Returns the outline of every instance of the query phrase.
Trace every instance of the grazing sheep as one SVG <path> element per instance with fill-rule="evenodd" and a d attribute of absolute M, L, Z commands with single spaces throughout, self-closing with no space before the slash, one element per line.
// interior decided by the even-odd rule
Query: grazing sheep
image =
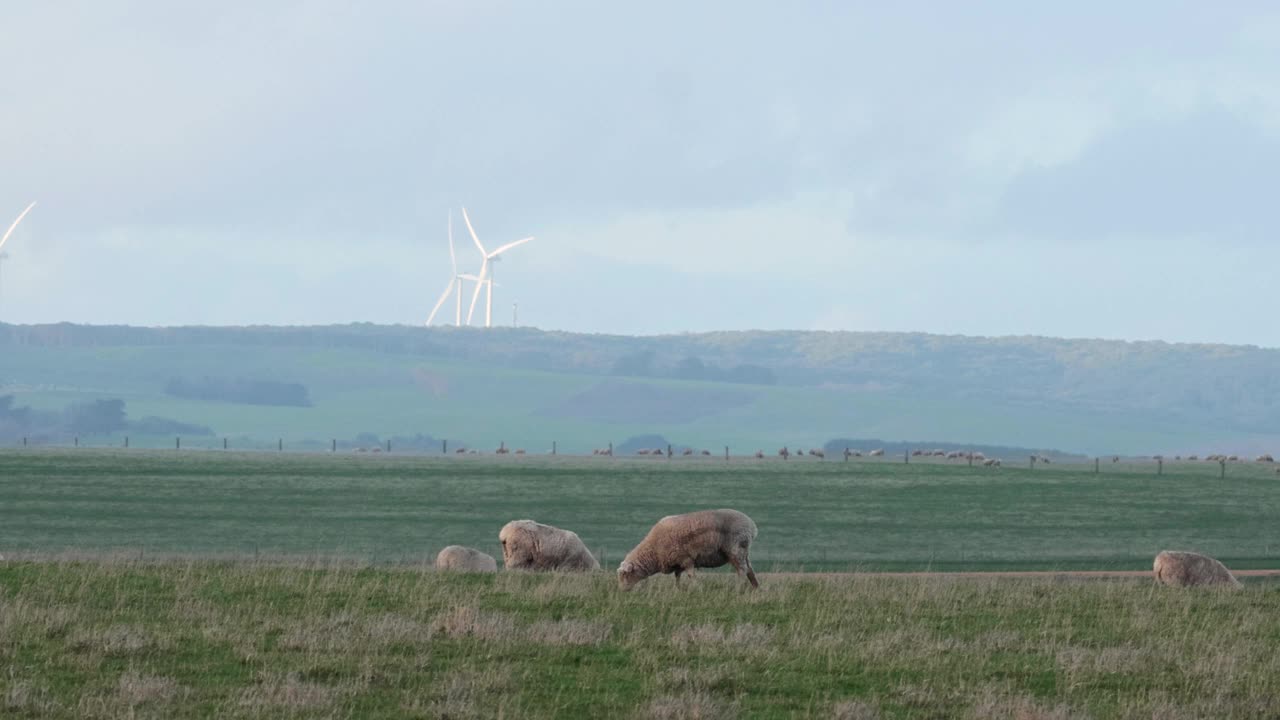
<path fill-rule="evenodd" d="M 883 456 L 885 451 L 882 449 L 874 449 L 869 454 L 870 457 L 878 457 Z"/>
<path fill-rule="evenodd" d="M 1264 454 L 1257 457 L 1255 462 L 1264 463 L 1271 463 L 1275 462 L 1274 457 L 1269 454 Z"/>
<path fill-rule="evenodd" d="M 701 451 L 701 455 L 706 456 L 710 456 L 711 454 L 709 450 L 704 449 L 702 450 Z"/>
<path fill-rule="evenodd" d="M 637 456 L 638 455 L 649 455 L 651 451 L 648 449 L 640 449 L 636 451 Z"/>
<path fill-rule="evenodd" d="M 1154 558 L 1153 569 L 1155 579 L 1159 582 L 1172 587 L 1213 586 L 1241 587 L 1240 583 L 1222 563 L 1212 558 L 1198 553 L 1178 551 L 1162 551 Z"/>
<path fill-rule="evenodd" d="M 919 457 L 923 455 L 923 451 L 916 449 L 911 452 L 911 456 L 914 457 Z"/>
<path fill-rule="evenodd" d="M 1190 455 L 1186 458 L 1190 461 L 1198 461 L 1199 459 L 1198 455 Z"/>
<path fill-rule="evenodd" d="M 525 455 L 526 453 L 525 449 L 521 448 L 519 448 L 515 450 L 515 454 L 518 455 Z"/>
<path fill-rule="evenodd" d="M 1001 460 L 997 458 L 989 458 L 984 460 L 983 461 L 983 465 L 989 467 L 1001 467 Z"/>
<path fill-rule="evenodd" d="M 451 570 L 469 572 L 497 572 L 496 560 L 491 556 L 477 549 L 456 545 L 451 545 L 440 551 L 435 560 L 435 569 L 440 570 Z"/>
<path fill-rule="evenodd" d="M 640 543 L 627 554 L 617 571 L 621 588 L 628 589 L 649 576 L 659 573 L 674 573 L 678 585 L 682 573 L 692 574 L 695 568 L 713 568 L 731 564 L 739 576 L 744 574 L 753 588 L 758 588 L 759 584 L 749 560 L 749 547 L 757 534 L 757 526 L 747 515 L 733 509 L 718 509 L 664 517 L 658 521 Z"/>
<path fill-rule="evenodd" d="M 790 452 L 786 446 L 785 446 L 779 450 L 777 454 L 785 460 L 790 456 Z"/>
<path fill-rule="evenodd" d="M 763 451 L 758 449 L 755 453 L 755 458 L 758 459 L 763 459 L 764 455 Z"/>
<path fill-rule="evenodd" d="M 495 450 L 495 454 L 502 455 L 508 454 L 509 450 L 504 446 L 500 446 L 499 448 Z"/>
<path fill-rule="evenodd" d="M 971 459 L 980 461 L 984 461 L 987 459 L 984 453 L 980 452 L 976 452 L 971 454 Z"/>
<path fill-rule="evenodd" d="M 460 447 L 455 450 L 455 454 L 465 454 L 467 451 L 465 447 Z"/>
<path fill-rule="evenodd" d="M 1227 461 L 1232 462 L 1238 462 L 1240 458 L 1236 455 L 1229 455 L 1231 456 L 1227 457 Z"/>
<path fill-rule="evenodd" d="M 811 450 L 811 454 L 821 459 L 825 459 L 825 451 L 820 449 L 816 450 Z"/>
<path fill-rule="evenodd" d="M 692 448 L 685 448 L 682 452 L 682 456 L 689 456 L 693 455 L 694 452 Z"/>
<path fill-rule="evenodd" d="M 499 538 L 503 546 L 504 564 L 507 570 L 556 571 L 575 571 L 598 570 L 600 565 L 576 533 L 530 520 L 518 520 L 507 523 L 500 531 Z"/>

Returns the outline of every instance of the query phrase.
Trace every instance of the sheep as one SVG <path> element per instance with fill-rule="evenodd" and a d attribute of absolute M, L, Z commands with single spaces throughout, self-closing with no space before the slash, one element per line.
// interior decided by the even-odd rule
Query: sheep
<path fill-rule="evenodd" d="M 499 455 L 504 455 L 509 453 L 509 451 L 504 445 L 497 448 L 494 452 Z"/>
<path fill-rule="evenodd" d="M 820 449 L 811 450 L 811 454 L 816 457 L 820 459 L 825 459 L 825 451 Z"/>
<path fill-rule="evenodd" d="M 1227 459 L 1227 461 L 1232 462 L 1238 462 L 1240 458 L 1236 455 L 1230 455 Z"/>
<path fill-rule="evenodd" d="M 874 449 L 869 454 L 870 457 L 878 457 L 883 456 L 885 451 L 882 449 Z"/>
<path fill-rule="evenodd" d="M 465 447 L 460 447 L 455 450 L 455 454 L 465 454 L 467 451 Z"/>
<path fill-rule="evenodd" d="M 1198 455 L 1188 455 L 1187 460 L 1192 461 L 1198 461 L 1199 459 Z"/>
<path fill-rule="evenodd" d="M 682 452 L 682 456 L 692 456 L 694 452 L 695 451 L 691 448 L 685 448 Z"/>
<path fill-rule="evenodd" d="M 515 450 L 515 454 L 518 455 L 524 455 L 526 454 L 526 450 L 522 448 L 519 448 Z"/>
<path fill-rule="evenodd" d="M 600 569 L 600 565 L 576 533 L 526 519 L 509 522 L 500 530 L 499 537 L 503 550 L 505 569 L 512 570 L 553 571 L 587 571 Z"/>
<path fill-rule="evenodd" d="M 648 449 L 638 449 L 636 452 L 637 455 L 649 455 L 651 451 Z"/>
<path fill-rule="evenodd" d="M 919 457 L 923 455 L 923 451 L 922 450 L 916 449 L 911 452 L 911 456 L 914 457 Z"/>
<path fill-rule="evenodd" d="M 1210 557 L 1196 553 L 1180 551 L 1162 551 L 1155 558 L 1153 565 L 1154 576 L 1157 581 L 1166 585 L 1176 587 L 1205 586 L 1225 586 L 1235 588 L 1242 587 L 1239 582 L 1222 563 Z"/>
<path fill-rule="evenodd" d="M 971 459 L 980 461 L 984 461 L 987 459 L 984 453 L 980 452 L 976 452 L 971 454 Z"/>
<path fill-rule="evenodd" d="M 1269 454 L 1264 454 L 1256 457 L 1256 462 L 1261 463 L 1271 463 L 1275 462 L 1274 457 Z"/>
<path fill-rule="evenodd" d="M 983 461 L 983 465 L 989 467 L 1001 467 L 1001 460 L 997 458 L 988 458 Z"/>
<path fill-rule="evenodd" d="M 708 450 L 705 449 L 701 450 L 701 455 L 706 456 L 710 456 L 711 454 L 712 453 Z"/>
<path fill-rule="evenodd" d="M 785 460 L 790 456 L 790 450 L 785 446 L 779 450 L 777 454 Z"/>
<path fill-rule="evenodd" d="M 755 459 L 763 459 L 764 455 L 763 450 L 759 449 L 755 452 Z"/>
<path fill-rule="evenodd" d="M 497 572 L 496 560 L 488 554 L 473 548 L 456 545 L 451 545 L 441 550 L 435 558 L 435 568 L 439 570 L 451 570 L 469 572 Z"/>
<path fill-rule="evenodd" d="M 659 573 L 674 573 L 677 585 L 682 574 L 692 574 L 695 568 L 715 568 L 731 563 L 738 575 L 745 575 L 752 588 L 758 588 L 759 584 L 749 559 L 749 546 L 757 535 L 757 526 L 746 514 L 730 509 L 717 509 L 664 517 L 656 523 L 640 543 L 627 554 L 617 570 L 620 586 L 626 591 L 649 576 Z"/>

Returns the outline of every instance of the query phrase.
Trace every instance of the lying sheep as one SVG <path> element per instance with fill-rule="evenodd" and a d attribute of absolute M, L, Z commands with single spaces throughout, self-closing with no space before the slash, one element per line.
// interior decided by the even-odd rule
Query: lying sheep
<path fill-rule="evenodd" d="M 495 558 L 477 549 L 456 545 L 451 545 L 441 550 L 435 558 L 435 568 L 439 570 L 449 570 L 469 572 L 497 572 L 497 566 Z"/>
<path fill-rule="evenodd" d="M 659 573 L 674 573 L 677 584 L 683 573 L 692 574 L 695 568 L 713 568 L 731 564 L 739 576 L 744 573 L 753 588 L 758 588 L 759 584 L 749 560 L 749 547 L 757 534 L 757 526 L 747 515 L 733 509 L 718 509 L 664 517 L 657 522 L 641 542 L 625 556 L 617 571 L 621 588 L 628 589 L 650 576 Z"/>
<path fill-rule="evenodd" d="M 1156 580 L 1166 585 L 1176 587 L 1203 586 L 1216 586 L 1241 587 L 1240 583 L 1222 563 L 1210 557 L 1196 553 L 1180 551 L 1162 551 L 1154 558 L 1153 571 Z"/>
<path fill-rule="evenodd" d="M 503 546 L 504 566 L 509 570 L 554 571 L 575 571 L 598 570 L 600 565 L 576 533 L 530 520 L 518 520 L 507 523 L 500 531 L 499 538 Z"/>

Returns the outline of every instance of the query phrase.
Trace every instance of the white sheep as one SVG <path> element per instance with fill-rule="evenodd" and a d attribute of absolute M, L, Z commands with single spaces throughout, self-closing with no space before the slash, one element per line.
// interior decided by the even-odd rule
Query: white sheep
<path fill-rule="evenodd" d="M 625 556 L 617 571 L 621 588 L 628 589 L 649 576 L 659 573 L 674 573 L 677 584 L 682 574 L 692 574 L 695 568 L 713 568 L 731 564 L 739 576 L 744 574 L 753 588 L 758 588 L 759 584 L 749 559 L 749 546 L 757 535 L 757 526 L 746 514 L 730 509 L 717 509 L 664 517 L 656 523 L 640 543 Z"/>
<path fill-rule="evenodd" d="M 1220 561 L 1198 553 L 1181 551 L 1162 551 L 1154 558 L 1153 571 L 1156 580 L 1166 585 L 1177 587 L 1202 586 L 1214 586 L 1241 587 L 1240 583 Z"/>
<path fill-rule="evenodd" d="M 560 571 L 575 571 L 598 570 L 601 566 L 576 533 L 530 520 L 518 520 L 507 523 L 500 531 L 499 539 L 503 547 L 504 565 L 508 570 Z"/>
<path fill-rule="evenodd" d="M 435 558 L 435 568 L 439 570 L 451 570 L 469 572 L 497 572 L 496 560 L 491 556 L 477 549 L 456 545 L 451 545 L 441 550 Z"/>

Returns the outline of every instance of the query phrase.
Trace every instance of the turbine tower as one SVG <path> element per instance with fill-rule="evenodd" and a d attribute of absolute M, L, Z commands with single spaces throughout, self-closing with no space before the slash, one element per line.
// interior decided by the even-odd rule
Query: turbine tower
<path fill-rule="evenodd" d="M 482 288 L 486 289 L 485 328 L 492 327 L 493 271 L 491 265 L 500 259 L 500 255 L 508 250 L 533 240 L 533 237 L 527 237 L 499 247 L 491 252 L 485 250 L 478 238 L 464 206 L 462 212 L 466 224 L 471 236 L 482 256 L 482 263 L 477 286 L 472 299 L 468 314 L 467 322 L 470 324 Z"/>
<path fill-rule="evenodd" d="M 456 292 L 455 305 L 455 326 L 461 326 L 461 316 L 462 286 L 463 280 L 480 281 L 477 276 L 469 274 L 459 274 L 457 266 L 452 231 L 452 218 L 450 210 L 448 221 L 448 236 L 452 270 L 452 275 L 444 291 L 433 308 L 425 324 L 430 326 L 437 313 L 452 292 Z"/>
<path fill-rule="evenodd" d="M 35 206 L 37 202 L 33 202 L 28 205 L 11 225 L 0 239 L 0 266 L 9 256 L 3 252 L 3 247 L 17 227 L 25 217 Z"/>

